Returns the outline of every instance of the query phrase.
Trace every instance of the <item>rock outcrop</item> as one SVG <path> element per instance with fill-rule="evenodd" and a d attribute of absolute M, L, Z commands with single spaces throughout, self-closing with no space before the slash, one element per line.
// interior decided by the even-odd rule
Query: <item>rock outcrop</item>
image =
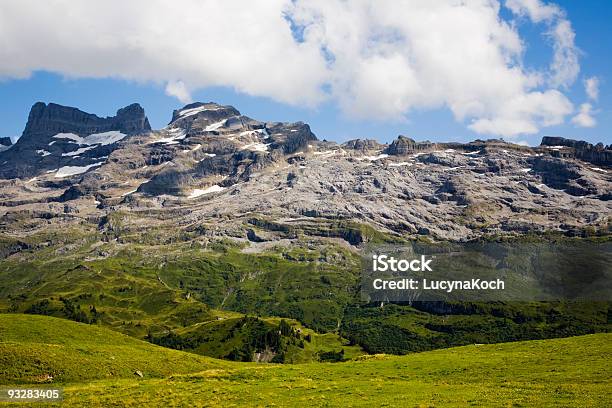
<path fill-rule="evenodd" d="M 143 109 L 139 104 L 133 104 L 118 110 L 116 116 L 103 118 L 82 111 L 76 108 L 50 103 L 38 102 L 32 106 L 24 132 L 11 149 L 0 153 L 0 162 L 6 162 L 0 169 L 0 178 L 32 177 L 47 171 L 64 167 L 74 168 L 88 166 L 107 156 L 114 150 L 117 142 L 127 136 L 150 131 L 151 127 Z"/>
<path fill-rule="evenodd" d="M 49 137 L 59 133 L 73 133 L 83 137 L 91 134 L 112 131 L 117 131 L 127 134 L 133 134 L 151 130 L 148 120 L 142 107 L 138 104 L 133 104 L 118 110 L 116 116 L 112 117 L 101 118 L 93 114 L 84 112 L 76 108 L 64 106 L 52 103 L 46 104 L 38 102 L 32 106 L 26 126 L 21 138 L 17 141 L 17 145 L 34 141 Z"/>
<path fill-rule="evenodd" d="M 401 135 L 389 145 L 385 151 L 385 153 L 392 155 L 402 156 L 417 153 L 431 151 L 435 149 L 437 145 L 428 141 L 421 142 L 417 142 L 412 139 Z"/>
<path fill-rule="evenodd" d="M 542 140 L 540 147 L 549 154 L 555 157 L 570 158 L 575 158 L 598 165 L 608 166 L 612 166 L 612 145 L 605 146 L 601 143 L 594 145 L 585 141 L 580 141 L 559 137 L 545 136 Z"/>
<path fill-rule="evenodd" d="M 382 150 L 386 147 L 375 140 L 369 139 L 354 139 L 346 142 L 341 146 L 346 149 L 353 150 L 365 153 L 366 152 L 370 152 L 380 150 Z"/>

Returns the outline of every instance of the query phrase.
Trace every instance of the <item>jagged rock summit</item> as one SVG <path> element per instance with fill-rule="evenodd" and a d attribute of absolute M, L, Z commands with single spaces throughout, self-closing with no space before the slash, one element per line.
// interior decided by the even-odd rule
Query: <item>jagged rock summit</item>
<path fill-rule="evenodd" d="M 83 137 L 91 134 L 112 131 L 117 131 L 127 134 L 132 134 L 152 130 L 145 115 L 144 109 L 138 104 L 132 104 L 118 110 L 116 116 L 103 118 L 82 111 L 76 108 L 63 106 L 53 103 L 46 104 L 38 101 L 32 106 L 26 127 L 20 140 L 25 141 L 54 135 L 58 133 L 74 133 Z"/>
<path fill-rule="evenodd" d="M 82 111 L 76 108 L 50 103 L 37 102 L 32 106 L 25 129 L 20 137 L 10 151 L 0 152 L 0 178 L 22 178 L 35 176 L 45 171 L 56 170 L 58 175 L 68 174 L 84 167 L 89 168 L 94 167 L 109 155 L 116 147 L 118 142 L 127 136 L 150 131 L 151 128 L 143 108 L 138 104 L 133 104 L 118 110 L 116 116 L 103 118 Z"/>
<path fill-rule="evenodd" d="M 145 153 L 145 164 L 159 164 L 165 161 L 173 163 L 139 187 L 137 191 L 155 195 L 180 193 L 186 186 L 211 177 L 222 178 L 220 186 L 224 187 L 249 178 L 252 174 L 282 160 L 283 156 L 307 149 L 310 142 L 318 140 L 308 125 L 301 122 L 293 123 L 262 122 L 243 115 L 232 106 L 224 106 L 211 102 L 190 104 L 179 110 L 175 110 L 171 121 L 167 127 L 158 132 L 154 132 L 146 143 L 153 146 Z"/>
<path fill-rule="evenodd" d="M 605 146 L 601 143 L 594 145 L 585 141 L 577 141 L 560 137 L 546 136 L 542 138 L 541 147 L 549 150 L 551 155 L 556 157 L 571 158 L 575 158 L 599 165 L 612 166 L 612 145 Z"/>

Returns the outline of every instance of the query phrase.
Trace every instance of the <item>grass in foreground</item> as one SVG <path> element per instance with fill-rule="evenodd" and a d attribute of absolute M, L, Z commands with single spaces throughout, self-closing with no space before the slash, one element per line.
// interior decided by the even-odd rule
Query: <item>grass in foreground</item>
<path fill-rule="evenodd" d="M 41 316 L 0 315 L 0 340 L 2 367 L 8 362 L 14 369 L 0 372 L 2 382 L 9 383 L 17 380 L 14 373 L 37 369 L 43 363 L 48 369 L 64 369 L 65 399 L 61 406 L 382 406 L 611 406 L 612 373 L 609 364 L 612 342 L 612 334 L 597 334 L 571 338 L 488 345 L 474 345 L 401 356 L 372 356 L 344 363 L 318 363 L 291 365 L 269 365 L 246 363 L 231 363 L 161 348 L 103 329 Z M 100 379 L 93 380 L 82 367 L 94 367 L 101 361 L 108 361 L 110 353 L 114 353 L 116 367 L 122 367 L 113 378 L 103 377 L 103 370 L 94 370 Z M 147 364 L 151 365 L 143 370 L 144 378 L 135 377 L 131 371 L 134 363 Z M 57 347 L 73 359 L 69 363 L 48 353 Z"/>
<path fill-rule="evenodd" d="M 226 366 L 227 362 L 156 346 L 111 330 L 93 325 L 87 325 L 53 317 L 32 315 L 0 314 L 0 384 L 81 382 L 95 379 L 132 378 L 138 370 L 147 377 L 165 377 L 173 374 L 193 372 Z"/>

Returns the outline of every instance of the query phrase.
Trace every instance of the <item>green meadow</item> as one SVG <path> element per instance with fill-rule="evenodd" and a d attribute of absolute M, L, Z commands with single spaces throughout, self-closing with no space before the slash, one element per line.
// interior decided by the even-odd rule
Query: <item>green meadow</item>
<path fill-rule="evenodd" d="M 398 356 L 380 354 L 356 356 L 347 361 L 335 363 L 266 364 L 231 362 L 161 347 L 100 327 L 47 316 L 4 314 L 0 316 L 0 384 L 5 385 L 25 385 L 43 387 L 61 387 L 65 390 L 62 406 L 72 407 L 119 406 L 365 406 L 494 406 L 507 407 L 592 406 L 596 407 L 611 406 L 612 372 L 610 366 L 612 334 L 595 334 L 568 338 L 483 345 L 476 344 Z"/>

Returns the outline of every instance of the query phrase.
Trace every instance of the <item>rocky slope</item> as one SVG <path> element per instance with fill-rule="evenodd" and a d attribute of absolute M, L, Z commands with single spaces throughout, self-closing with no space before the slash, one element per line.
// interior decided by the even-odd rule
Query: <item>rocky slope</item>
<path fill-rule="evenodd" d="M 261 122 L 240 114 L 234 107 L 208 103 L 194 103 L 174 112 L 168 127 L 152 132 L 143 110 L 136 104 L 119 110 L 116 117 L 103 119 L 70 107 L 35 104 L 23 135 L 12 148 L 0 153 L 0 233 L 17 236 L 37 232 L 51 225 L 94 224 L 104 233 L 114 229 L 113 214 L 120 214 L 122 231 L 143 231 L 148 229 L 198 232 L 204 239 L 220 236 L 260 246 L 270 242 L 288 242 L 308 237 L 333 238 L 356 246 L 371 238 L 362 226 L 392 237 L 407 238 L 425 235 L 433 239 L 469 240 L 485 235 L 556 231 L 570 235 L 609 232 L 612 209 L 612 164 L 610 147 L 547 137 L 539 147 L 531 148 L 495 140 L 454 143 L 417 142 L 403 135 L 387 146 L 372 140 L 354 140 L 341 144 L 319 141 L 306 124 Z"/>

